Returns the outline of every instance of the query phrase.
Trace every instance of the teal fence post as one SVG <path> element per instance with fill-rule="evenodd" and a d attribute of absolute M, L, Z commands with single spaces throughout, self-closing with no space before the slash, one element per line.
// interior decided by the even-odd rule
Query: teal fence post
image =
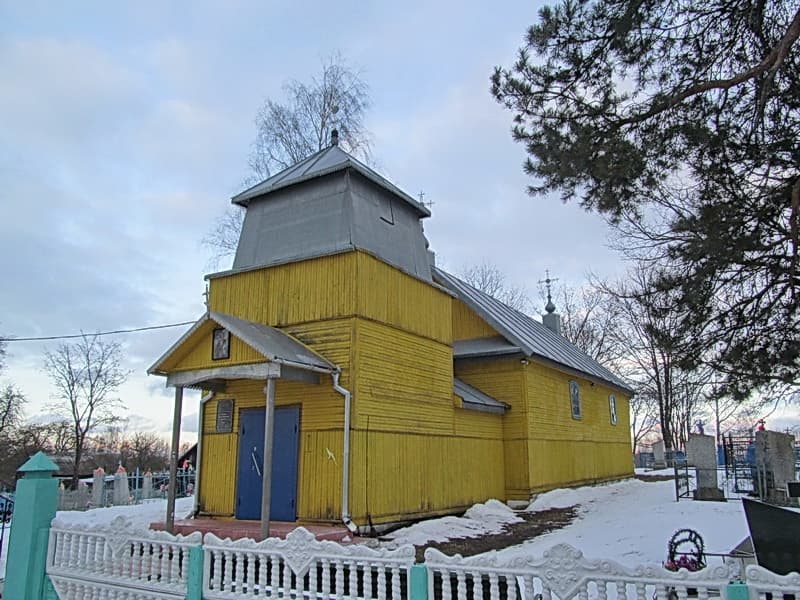
<path fill-rule="evenodd" d="M 428 574 L 427 567 L 423 564 L 414 564 L 411 569 L 410 594 L 410 600 L 428 600 Z"/>
<path fill-rule="evenodd" d="M 24 475 L 17 484 L 16 490 L 13 523 L 9 540 L 4 597 L 21 600 L 42 600 L 44 593 L 47 588 L 45 570 L 50 524 L 56 513 L 58 497 L 58 480 L 52 477 L 59 469 L 44 453 L 38 452 L 18 470 Z"/>
<path fill-rule="evenodd" d="M 190 548 L 187 578 L 187 593 L 186 600 L 202 600 L 203 579 L 204 559 L 204 554 L 203 545 Z"/>
<path fill-rule="evenodd" d="M 731 583 L 726 586 L 725 599 L 728 600 L 749 600 L 750 597 L 748 587 L 744 582 L 737 582 L 735 583 Z"/>

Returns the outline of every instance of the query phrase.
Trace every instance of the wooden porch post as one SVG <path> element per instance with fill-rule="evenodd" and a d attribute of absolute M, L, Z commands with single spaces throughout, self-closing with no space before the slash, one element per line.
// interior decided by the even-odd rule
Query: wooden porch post
<path fill-rule="evenodd" d="M 183 386 L 175 386 L 175 393 L 173 425 L 170 458 L 169 480 L 167 502 L 167 510 L 165 526 L 166 531 L 170 533 L 174 533 L 174 526 L 175 506 L 177 486 L 177 469 L 182 410 L 183 390 Z"/>
<path fill-rule="evenodd" d="M 275 378 L 269 378 L 266 383 L 265 390 L 266 399 L 264 449 L 263 453 L 262 484 L 261 527 L 260 531 L 262 540 L 269 537 L 270 525 L 271 487 L 274 418 L 275 396 Z"/>

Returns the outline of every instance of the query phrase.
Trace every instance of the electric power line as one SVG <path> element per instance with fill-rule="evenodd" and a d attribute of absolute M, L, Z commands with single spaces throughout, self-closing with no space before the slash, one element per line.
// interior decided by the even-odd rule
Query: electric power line
<path fill-rule="evenodd" d="M 194 323 L 194 321 L 188 321 L 179 323 L 140 327 L 138 328 L 124 329 L 86 334 L 85 333 L 54 336 L 24 337 L 15 337 L 11 338 L 5 337 L 0 337 L 0 342 L 42 341 L 80 338 L 86 336 L 102 336 L 137 332 L 177 327 L 189 325 Z"/>

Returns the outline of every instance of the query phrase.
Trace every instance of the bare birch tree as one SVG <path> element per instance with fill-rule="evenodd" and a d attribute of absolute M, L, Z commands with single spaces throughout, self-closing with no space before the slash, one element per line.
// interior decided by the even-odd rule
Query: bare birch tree
<path fill-rule="evenodd" d="M 6 437 L 14 430 L 21 425 L 23 414 L 23 408 L 26 401 L 25 397 L 21 391 L 10 382 L 6 382 L 0 390 L 0 438 Z M 5 367 L 6 347 L 6 342 L 4 338 L 0 337 L 0 374 Z"/>
<path fill-rule="evenodd" d="M 593 278 L 585 285 L 575 288 L 563 284 L 553 291 L 552 297 L 562 321 L 562 335 L 589 356 L 627 382 L 636 392 L 629 402 L 629 416 L 633 450 L 658 427 L 658 406 L 654 397 L 640 385 L 641 371 L 631 356 L 630 323 L 618 299 L 610 291 L 611 285 Z M 547 298 L 546 291 L 543 287 L 539 292 L 543 301 Z"/>
<path fill-rule="evenodd" d="M 106 342 L 96 335 L 83 335 L 75 344 L 60 344 L 54 352 L 46 351 L 44 367 L 56 391 L 54 409 L 69 419 L 72 425 L 74 466 L 72 482 L 73 489 L 78 483 L 81 462 L 87 437 L 96 427 L 114 423 L 119 417 L 117 413 L 125 408 L 115 393 L 126 380 L 129 372 L 121 367 L 121 345 L 116 342 Z"/>
<path fill-rule="evenodd" d="M 23 406 L 25 402 L 25 398 L 21 391 L 12 384 L 8 383 L 0 391 L 0 437 L 7 435 L 21 424 L 23 413 Z"/>
<path fill-rule="evenodd" d="M 530 302 L 525 290 L 518 286 L 508 283 L 505 274 L 495 265 L 487 262 L 464 268 L 461 273 L 461 278 L 472 286 L 502 302 L 513 309 L 524 312 L 529 308 Z"/>
<path fill-rule="evenodd" d="M 255 184 L 325 148 L 330 144 L 332 130 L 337 129 L 340 146 L 350 154 L 369 162 L 371 154 L 371 134 L 365 124 L 365 118 L 371 103 L 369 88 L 357 70 L 350 66 L 340 53 L 334 53 L 323 61 L 321 72 L 306 83 L 295 79 L 287 81 L 283 87 L 285 102 L 267 98 L 255 117 L 256 135 L 248 161 L 251 173 L 244 182 L 249 185 Z M 213 229 L 204 237 L 203 244 L 212 250 L 212 264 L 234 254 L 237 247 L 245 210 L 233 205 L 216 222 Z"/>
<path fill-rule="evenodd" d="M 626 365 L 626 377 L 642 401 L 649 402 L 656 412 L 659 426 L 667 451 L 677 450 L 685 443 L 696 412 L 711 390 L 711 374 L 709 369 L 686 369 L 682 367 L 686 350 L 685 337 L 687 333 L 681 326 L 680 319 L 669 296 L 648 293 L 653 275 L 646 265 L 639 263 L 630 270 L 627 279 L 614 286 L 604 285 L 603 289 L 616 305 L 619 317 L 619 330 L 624 332 L 627 348 L 623 361 Z"/>
<path fill-rule="evenodd" d="M 328 146 L 333 129 L 338 130 L 340 146 L 349 153 L 369 161 L 371 146 L 371 136 L 364 123 L 366 113 L 371 103 L 368 86 L 357 71 L 352 68 L 340 53 L 335 53 L 323 61 L 321 73 L 306 83 L 292 79 L 283 85 L 286 102 L 278 102 L 267 98 L 255 119 L 257 134 L 249 160 L 249 164 L 255 180 L 260 181 L 280 170 L 287 168 Z"/>

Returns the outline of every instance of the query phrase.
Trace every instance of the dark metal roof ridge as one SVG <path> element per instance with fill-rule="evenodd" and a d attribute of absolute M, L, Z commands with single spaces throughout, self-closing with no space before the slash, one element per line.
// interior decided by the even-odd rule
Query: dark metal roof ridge
<path fill-rule="evenodd" d="M 269 263 L 244 267 L 236 269 L 233 268 L 204 275 L 204 280 L 209 280 L 266 268 L 288 264 L 295 262 L 303 262 L 307 260 L 314 260 L 320 258 L 356 251 L 356 246 L 351 246 L 353 247 L 340 249 L 309 256 L 300 256 L 285 258 Z"/>
<path fill-rule="evenodd" d="M 484 351 L 478 350 L 462 352 L 454 352 L 454 359 L 461 360 L 476 358 L 519 355 L 525 355 L 521 348 L 515 346 L 511 346 L 505 349 L 483 350 Z"/>
<path fill-rule="evenodd" d="M 490 312 L 470 299 L 469 297 L 458 292 L 458 286 L 449 281 L 452 279 L 464 284 L 469 285 L 443 270 L 437 267 L 432 267 L 434 279 L 438 276 L 452 284 L 454 295 L 473 309 L 478 315 L 489 323 L 493 328 L 510 342 L 521 349 L 528 356 L 532 355 L 532 351 L 529 346 L 525 341 L 517 336 L 503 324 Z M 477 289 L 470 286 L 473 290 L 478 291 Z"/>
<path fill-rule="evenodd" d="M 339 150 L 345 156 L 344 160 L 325 169 L 309 172 L 316 163 L 328 152 L 339 147 L 331 146 L 293 165 L 232 197 L 230 202 L 244 207 L 248 205 L 250 200 L 299 183 L 351 168 L 370 181 L 399 197 L 414 208 L 422 217 L 430 217 L 431 213 L 429 209 L 384 177 L 349 154 L 340 149 Z M 295 177 L 279 177 L 283 173 L 289 171 L 302 171 L 301 165 L 305 167 L 303 174 Z M 275 183 L 262 191 L 255 193 L 257 188 L 273 177 L 276 179 Z"/>
<path fill-rule="evenodd" d="M 265 179 L 254 184 L 231 197 L 231 202 L 242 206 L 246 206 L 245 202 L 255 196 L 247 195 L 270 179 L 275 178 L 287 171 L 294 170 L 300 170 L 301 166 L 314 160 L 318 160 L 334 146 L 329 146 L 284 169 L 273 175 L 271 175 Z M 274 188 L 269 188 L 270 192 Z"/>

